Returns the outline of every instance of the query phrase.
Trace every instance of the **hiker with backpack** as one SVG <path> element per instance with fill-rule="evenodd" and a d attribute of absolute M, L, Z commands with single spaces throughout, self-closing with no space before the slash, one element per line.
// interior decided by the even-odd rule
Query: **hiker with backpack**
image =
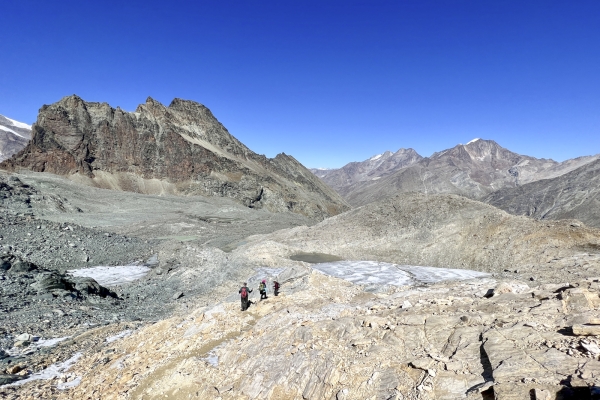
<path fill-rule="evenodd" d="M 260 300 L 267 299 L 266 289 L 267 290 L 266 280 L 262 280 L 262 281 L 259 286 L 259 291 L 261 296 Z"/>
<path fill-rule="evenodd" d="M 249 305 L 249 295 L 252 291 L 252 289 L 249 289 L 246 282 L 245 281 L 239 291 L 239 292 L 241 296 L 241 310 L 244 311 L 248 309 Z"/>
<path fill-rule="evenodd" d="M 273 281 L 274 295 L 277 296 L 278 296 L 279 292 L 280 285 L 279 282 L 275 281 Z"/>

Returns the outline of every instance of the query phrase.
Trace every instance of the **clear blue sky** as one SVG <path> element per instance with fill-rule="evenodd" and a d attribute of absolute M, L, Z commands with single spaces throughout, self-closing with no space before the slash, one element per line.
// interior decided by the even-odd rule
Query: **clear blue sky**
<path fill-rule="evenodd" d="M 89 101 L 101 101 L 131 111 L 149 95 L 168 105 L 174 96 L 197 101 L 209 107 L 230 132 L 256 152 L 272 157 L 281 151 L 292 155 L 308 167 L 336 167 L 386 151 L 410 146 L 425 156 L 477 137 L 492 139 L 518 153 L 561 160 L 600 152 L 600 1 L 462 1 L 458 0 L 332 1 L 323 0 L 247 1 L 52 1 L 6 0 L 0 6 L 0 114 L 26 122 L 34 122 L 39 108 L 74 93 Z"/>

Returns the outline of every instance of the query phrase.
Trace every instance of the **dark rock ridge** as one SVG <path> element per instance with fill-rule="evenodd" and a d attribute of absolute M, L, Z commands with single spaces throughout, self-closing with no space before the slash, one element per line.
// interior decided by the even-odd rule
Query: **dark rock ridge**
<path fill-rule="evenodd" d="M 435 153 L 430 157 L 422 159 L 383 178 L 376 180 L 358 182 L 345 189 L 344 197 L 352 205 L 359 206 L 403 192 L 444 193 L 458 194 L 473 199 L 481 199 L 493 192 L 505 188 L 511 188 L 549 176 L 558 176 L 573 168 L 578 162 L 559 163 L 549 159 L 540 159 L 511 152 L 491 140 L 476 139 L 464 145 L 460 144 L 450 149 Z M 585 158 L 581 163 L 592 161 L 594 158 Z"/>
<path fill-rule="evenodd" d="M 8 170 L 27 169 L 58 174 L 98 187 L 152 194 L 169 193 L 187 195 L 221 196 L 233 198 L 252 208 L 264 207 L 275 212 L 291 211 L 319 219 L 346 211 L 348 207 L 342 198 L 323 183 L 291 156 L 282 153 L 271 159 L 253 152 L 232 136 L 207 108 L 197 102 L 175 99 L 166 107 L 150 97 L 132 113 L 113 108 L 106 103 L 86 102 L 73 94 L 58 102 L 41 108 L 36 122 L 32 128 L 32 140 L 20 153 L 0 165 Z"/>
<path fill-rule="evenodd" d="M 485 201 L 512 214 L 529 216 L 538 219 L 577 219 L 584 222 L 588 225 L 600 228 L 600 160 L 596 160 L 556 178 L 541 180 L 523 185 L 515 188 L 505 188 L 489 195 Z"/>
<path fill-rule="evenodd" d="M 0 162 L 1 162 L 22 150 L 27 144 L 31 137 L 31 129 L 25 124 L 10 119 L 0 115 Z"/>
<path fill-rule="evenodd" d="M 356 183 L 366 181 L 373 181 L 392 174 L 400 169 L 411 165 L 417 162 L 423 158 L 412 148 L 407 149 L 401 148 L 396 152 L 386 151 L 361 162 L 351 162 L 338 169 L 311 169 L 312 172 L 324 181 L 327 185 L 331 187 L 343 196 L 347 194 L 350 187 Z"/>

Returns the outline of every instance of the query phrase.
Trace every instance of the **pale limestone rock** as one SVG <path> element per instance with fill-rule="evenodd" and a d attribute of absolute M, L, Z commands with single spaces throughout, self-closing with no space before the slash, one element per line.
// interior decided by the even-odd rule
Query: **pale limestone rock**
<path fill-rule="evenodd" d="M 594 308 L 594 295 L 585 289 L 577 288 L 572 289 L 568 289 L 563 292 L 562 293 L 563 300 L 568 311 L 572 313 L 575 312 L 584 312 Z M 597 299 L 597 294 L 595 296 Z"/>
<path fill-rule="evenodd" d="M 553 397 L 550 391 L 542 389 L 533 389 L 534 400 L 553 400 Z"/>
<path fill-rule="evenodd" d="M 433 359 L 429 358 L 420 358 L 410 362 L 410 365 L 415 368 L 421 369 L 425 371 L 426 371 L 433 365 L 434 361 Z"/>
<path fill-rule="evenodd" d="M 561 300 L 537 300 L 532 295 L 508 293 L 483 300 L 476 295 L 486 283 L 447 283 L 429 286 L 413 292 L 370 294 L 341 280 L 320 274 L 308 274 L 288 285 L 298 285 L 293 296 L 284 296 L 254 305 L 248 312 L 241 313 L 237 302 L 225 303 L 211 311 L 197 310 L 188 315 L 149 325 L 110 345 L 119 356 L 112 361 L 119 364 L 113 368 L 98 362 L 102 354 L 90 354 L 73 369 L 82 379 L 80 386 L 59 398 L 89 398 L 94 390 L 105 394 L 106 399 L 115 399 L 127 389 L 129 398 L 159 399 L 159 393 L 172 394 L 176 389 L 178 398 L 212 398 L 235 399 L 246 398 L 269 399 L 361 399 L 418 398 L 431 400 L 480 399 L 492 389 L 498 399 L 527 399 L 532 389 L 547 390 L 556 395 L 563 387 L 561 382 L 576 378 L 591 384 L 600 379 L 600 362 L 586 357 L 576 349 L 581 340 L 560 333 L 571 314 L 565 314 Z M 218 365 L 210 365 L 204 360 L 210 350 L 218 357 Z M 404 309 L 399 308 L 405 300 L 421 306 Z M 589 318 L 595 310 L 580 315 Z M 472 301 L 460 300 L 470 295 Z M 592 341 L 581 342 L 591 346 Z"/>
<path fill-rule="evenodd" d="M 591 335 L 600 336 L 600 325 L 586 325 L 580 324 L 582 325 L 573 325 L 572 329 L 574 334 L 576 335 L 583 336 L 589 336 Z"/>
<path fill-rule="evenodd" d="M 588 343 L 590 344 L 584 343 L 582 341 L 581 345 L 584 349 L 595 355 L 596 355 L 600 354 L 600 349 L 597 344 L 593 343 Z"/>
<path fill-rule="evenodd" d="M 529 286 L 523 283 L 513 282 L 502 282 L 496 286 L 496 287 L 493 291 L 493 295 L 495 296 L 506 293 L 514 293 L 519 294 L 524 293 L 530 290 Z"/>

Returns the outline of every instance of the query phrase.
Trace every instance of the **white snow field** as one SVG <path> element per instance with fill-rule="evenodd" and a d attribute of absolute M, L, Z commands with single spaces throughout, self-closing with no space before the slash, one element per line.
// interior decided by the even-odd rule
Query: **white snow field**
<path fill-rule="evenodd" d="M 371 285 L 383 286 L 387 285 L 398 286 L 408 286 L 452 280 L 464 280 L 478 278 L 488 277 L 489 274 L 472 270 L 460 269 L 454 269 L 420 266 L 398 265 L 390 263 L 371 261 L 340 261 L 331 263 L 312 264 L 312 268 L 324 274 L 340 278 L 356 284 L 372 286 Z"/>
<path fill-rule="evenodd" d="M 113 336 L 107 337 L 105 341 L 108 343 L 111 343 L 117 340 L 130 336 L 132 333 L 132 331 L 130 330 L 125 330 Z"/>
<path fill-rule="evenodd" d="M 11 133 L 22 138 L 26 139 L 28 138 L 26 138 L 20 134 L 13 130 L 4 126 L 0 126 L 0 130 Z"/>
<path fill-rule="evenodd" d="M 32 128 L 32 126 L 28 124 L 11 119 L 12 118 L 4 117 L 8 120 L 15 126 L 19 128 L 27 129 L 31 130 Z"/>
<path fill-rule="evenodd" d="M 115 267 L 101 266 L 66 271 L 69 274 L 76 277 L 90 277 L 97 281 L 100 285 L 108 287 L 112 286 L 116 286 L 132 282 L 145 276 L 150 270 L 150 268 L 142 265 L 130 265 L 126 266 L 113 266 Z"/>
<path fill-rule="evenodd" d="M 30 345 L 26 347 L 14 347 L 10 349 L 6 349 L 5 352 L 12 357 L 16 357 L 23 356 L 34 353 L 38 349 L 42 347 L 51 347 L 65 340 L 70 338 L 70 336 L 57 338 L 46 339 L 42 339 L 34 335 L 32 339 Z"/>

